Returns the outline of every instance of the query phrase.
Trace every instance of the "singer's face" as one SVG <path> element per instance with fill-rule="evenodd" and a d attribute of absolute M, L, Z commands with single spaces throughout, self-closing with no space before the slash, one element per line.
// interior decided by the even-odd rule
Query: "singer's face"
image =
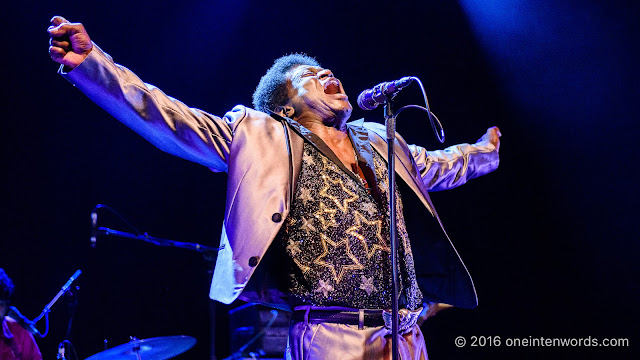
<path fill-rule="evenodd" d="M 330 70 L 308 65 L 300 65 L 293 68 L 289 71 L 290 89 L 289 88 L 290 103 L 295 109 L 296 116 L 300 116 L 302 113 L 310 111 L 316 116 L 321 118 L 326 125 L 331 126 L 341 126 L 349 117 L 353 109 L 341 83 L 333 74 Z"/>

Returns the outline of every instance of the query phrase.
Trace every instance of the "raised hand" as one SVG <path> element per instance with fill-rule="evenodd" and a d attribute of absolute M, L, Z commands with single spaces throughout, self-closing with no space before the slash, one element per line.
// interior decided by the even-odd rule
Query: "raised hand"
<path fill-rule="evenodd" d="M 49 34 L 50 38 L 49 54 L 54 61 L 64 65 L 69 69 L 73 69 L 81 63 L 87 57 L 93 46 L 89 36 L 84 27 L 81 23 L 71 23 L 61 16 L 54 16 L 51 20 L 51 26 L 46 30 Z"/>
<path fill-rule="evenodd" d="M 492 143 L 499 151 L 500 145 L 500 138 L 502 135 L 498 127 L 494 126 L 490 128 L 489 128 L 485 134 L 478 140 L 481 141 L 488 141 Z"/>

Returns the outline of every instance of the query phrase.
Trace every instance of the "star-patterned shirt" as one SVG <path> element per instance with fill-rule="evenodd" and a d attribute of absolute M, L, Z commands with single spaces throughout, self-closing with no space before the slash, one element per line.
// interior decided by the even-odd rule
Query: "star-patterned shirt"
<path fill-rule="evenodd" d="M 376 201 L 359 177 L 348 174 L 309 142 L 305 142 L 302 167 L 290 213 L 282 227 L 279 238 L 291 260 L 290 291 L 293 306 L 301 303 L 322 306 L 343 306 L 368 309 L 387 309 L 391 307 L 391 261 L 390 257 L 388 199 L 386 164 L 378 153 L 373 154 L 376 185 L 381 195 L 381 201 Z M 401 202 L 398 196 L 398 231 L 400 246 L 401 290 L 404 307 L 415 309 L 421 306 L 422 296 L 417 285 L 408 239 L 403 219 Z"/>

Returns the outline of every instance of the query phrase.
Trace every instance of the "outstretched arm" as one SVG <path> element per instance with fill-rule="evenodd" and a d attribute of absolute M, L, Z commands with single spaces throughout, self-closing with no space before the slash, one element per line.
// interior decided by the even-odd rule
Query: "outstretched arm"
<path fill-rule="evenodd" d="M 50 40 L 49 52 L 52 59 L 62 65 L 60 72 L 94 102 L 163 151 L 206 166 L 215 171 L 226 171 L 233 128 L 244 117 L 244 108 L 238 107 L 223 118 L 217 117 L 197 109 L 188 107 L 183 103 L 166 95 L 159 89 L 142 81 L 130 70 L 113 62 L 112 58 L 92 43 L 83 25 L 79 23 L 71 23 L 62 17 L 56 16 L 51 21 L 51 25 L 48 29 Z"/>
<path fill-rule="evenodd" d="M 496 169 L 499 163 L 498 151 L 500 146 L 500 130 L 494 126 L 487 131 L 475 144 L 461 144 L 437 151 L 430 151 L 415 145 L 409 145 L 410 149 L 418 167 L 422 181 L 429 191 L 437 191 L 450 189 L 462 185 L 471 179 L 488 173 Z"/>

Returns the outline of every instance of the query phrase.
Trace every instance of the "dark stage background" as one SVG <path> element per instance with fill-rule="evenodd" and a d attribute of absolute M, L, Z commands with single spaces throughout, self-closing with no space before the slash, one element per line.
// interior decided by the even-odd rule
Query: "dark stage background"
<path fill-rule="evenodd" d="M 431 359 L 503 359 L 576 358 L 631 359 L 638 348 L 639 253 L 636 149 L 639 129 L 638 6 L 628 1 L 491 0 L 367 2 L 202 1 L 112 1 L 15 1 L 4 5 L 3 52 L 2 198 L 0 263 L 18 286 L 13 303 L 29 318 L 34 318 L 77 268 L 83 270 L 71 338 L 81 358 L 100 351 L 106 338 L 111 346 L 127 342 L 130 335 L 140 338 L 181 334 L 195 336 L 199 343 L 180 359 L 208 359 L 210 265 L 199 254 L 118 238 L 100 238 L 96 249 L 89 248 L 90 211 L 97 202 L 113 206 L 140 228 L 156 236 L 217 246 L 223 211 L 226 176 L 160 152 L 90 102 L 59 75 L 47 52 L 47 21 L 56 14 L 84 23 L 93 41 L 148 82 L 190 105 L 220 115 L 239 103 L 249 105 L 255 84 L 276 57 L 295 50 L 310 53 L 339 76 L 354 104 L 359 91 L 383 81 L 414 74 L 424 81 L 433 111 L 441 118 L 447 134 L 446 146 L 478 139 L 490 125 L 498 125 L 503 133 L 500 169 L 455 190 L 433 194 L 433 200 L 476 284 L 480 305 L 474 310 L 449 309 L 423 325 Z M 628 348 L 581 348 L 505 347 L 506 337 L 629 338 Z M 433 149 L 441 147 L 421 113 L 407 112 L 398 119 L 398 130 L 409 141 Z M 38 341 L 45 359 L 53 359 L 66 330 L 66 305 L 62 300 L 52 308 L 50 335 Z M 223 358 L 230 354 L 226 305 L 216 306 L 216 357 Z M 504 345 L 456 348 L 455 337 L 500 336 Z M 352 117 L 382 122 L 382 110 L 366 113 L 356 108 Z M 100 225 L 126 229 L 116 217 L 101 211 Z M 398 97 L 403 102 L 421 101 L 414 84 Z"/>

